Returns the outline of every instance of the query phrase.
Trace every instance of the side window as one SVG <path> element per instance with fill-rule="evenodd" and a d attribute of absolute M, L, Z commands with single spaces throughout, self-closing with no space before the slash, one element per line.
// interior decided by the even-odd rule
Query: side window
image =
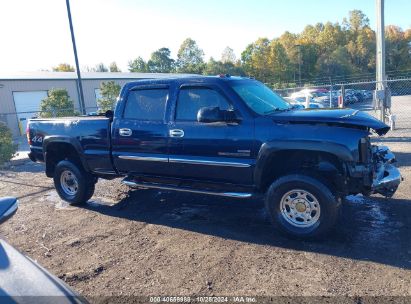
<path fill-rule="evenodd" d="M 205 107 L 220 107 L 221 110 L 229 110 L 231 107 L 226 98 L 216 91 L 212 89 L 206 88 L 188 87 L 190 88 L 182 88 L 180 91 L 177 103 L 176 116 L 176 120 L 182 120 L 197 121 L 197 114 L 200 108 Z"/>
<path fill-rule="evenodd" d="M 166 101 L 168 96 L 168 89 L 147 89 L 145 90 L 138 90 L 130 91 L 127 99 L 123 117 L 126 119 L 149 120 L 163 120 L 164 116 L 165 108 Z"/>

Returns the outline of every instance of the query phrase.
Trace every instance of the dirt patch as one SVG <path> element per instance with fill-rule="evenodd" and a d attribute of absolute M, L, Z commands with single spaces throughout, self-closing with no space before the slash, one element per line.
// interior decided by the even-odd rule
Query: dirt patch
<path fill-rule="evenodd" d="M 352 296 L 383 295 L 393 296 L 411 295 L 411 202 L 409 198 L 411 174 L 409 144 L 397 143 L 393 152 L 400 153 L 400 167 L 405 179 L 394 199 L 351 197 L 346 204 L 338 227 L 328 240 L 320 242 L 296 242 L 281 237 L 271 228 L 261 202 L 256 200 L 240 201 L 198 195 L 141 190 L 130 191 L 116 180 L 98 182 L 95 195 L 89 203 L 80 207 L 70 206 L 60 200 L 54 190 L 51 180 L 45 177 L 42 165 L 28 162 L 0 173 L 0 196 L 13 195 L 20 198 L 21 205 L 16 215 L 0 228 L 1 235 L 23 252 L 44 266 L 86 297 L 120 295 L 249 295 L 292 296 L 299 295 L 322 296 L 348 295 Z"/>

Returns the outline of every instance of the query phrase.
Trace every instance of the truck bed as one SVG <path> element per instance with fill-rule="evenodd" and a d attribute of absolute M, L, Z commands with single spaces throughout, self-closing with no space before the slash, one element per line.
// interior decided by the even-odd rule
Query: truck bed
<path fill-rule="evenodd" d="M 29 120 L 29 130 L 30 146 L 32 153 L 30 157 L 36 161 L 44 161 L 44 153 L 43 149 L 56 140 L 62 140 L 73 145 L 80 154 L 80 157 L 84 156 L 85 162 L 92 171 L 101 173 L 104 172 L 114 172 L 110 155 L 111 143 L 110 139 L 111 135 L 110 120 L 105 117 L 98 116 L 96 117 L 81 117 L 34 119 Z"/>

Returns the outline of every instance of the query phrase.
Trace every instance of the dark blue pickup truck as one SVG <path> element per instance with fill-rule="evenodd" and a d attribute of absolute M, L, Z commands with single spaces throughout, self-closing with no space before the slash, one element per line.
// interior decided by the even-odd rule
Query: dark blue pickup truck
<path fill-rule="evenodd" d="M 286 234 L 302 238 L 317 237 L 327 232 L 335 224 L 340 206 L 346 195 L 379 193 L 385 196 L 393 196 L 401 180 L 401 175 L 394 165 L 395 157 L 387 147 L 376 147 L 369 142 L 371 131 L 383 136 L 389 130 L 388 126 L 362 112 L 350 109 L 317 109 L 297 110 L 263 84 L 253 79 L 226 76 L 214 77 L 193 76 L 130 82 L 122 88 L 114 113 L 107 112 L 105 117 L 82 117 L 30 120 L 27 134 L 31 150 L 30 159 L 46 163 L 46 176 L 54 178 L 56 190 L 63 199 L 71 203 L 85 203 L 93 194 L 98 177 L 108 179 L 124 176 L 123 183 L 132 187 L 164 189 L 244 199 L 256 195 L 264 195 L 267 210 L 275 226 Z"/>

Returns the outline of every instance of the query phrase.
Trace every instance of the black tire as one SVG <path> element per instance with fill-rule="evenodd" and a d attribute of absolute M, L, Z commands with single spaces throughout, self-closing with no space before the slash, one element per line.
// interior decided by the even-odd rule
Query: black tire
<path fill-rule="evenodd" d="M 316 239 L 324 236 L 333 228 L 338 218 L 340 203 L 334 196 L 330 190 L 320 181 L 309 176 L 295 174 L 282 177 L 273 182 L 269 188 L 266 196 L 265 205 L 273 225 L 282 233 L 289 237 L 300 239 Z M 302 214 L 307 211 L 309 219 L 305 220 L 298 216 L 292 213 L 296 209 L 294 201 L 297 199 L 292 199 L 292 203 L 288 203 L 286 198 L 291 197 L 286 195 L 295 190 L 302 190 L 306 193 L 295 191 L 304 195 L 308 192 L 307 200 L 302 204 L 309 204 L 310 207 L 317 208 L 319 215 L 315 218 L 317 211 L 310 213 L 310 209 L 300 204 L 297 208 L 303 208 Z M 284 196 L 283 207 L 284 211 L 281 210 L 281 202 Z M 298 220 L 303 224 L 298 227 Z M 320 207 L 315 203 L 318 202 Z M 290 209 L 291 204 L 293 210 Z M 314 199 L 311 202 L 313 195 Z"/>
<path fill-rule="evenodd" d="M 54 177 L 53 178 L 55 187 L 60 197 L 71 204 L 83 204 L 87 202 L 92 196 L 94 192 L 95 188 L 95 177 L 88 173 L 81 167 L 72 162 L 67 160 L 63 160 L 58 163 L 55 169 Z M 69 175 L 68 171 L 76 180 L 76 186 L 70 185 L 70 187 L 74 190 L 72 191 L 67 190 L 67 186 L 62 185 L 62 174 Z M 76 188 L 76 191 L 73 189 Z"/>

